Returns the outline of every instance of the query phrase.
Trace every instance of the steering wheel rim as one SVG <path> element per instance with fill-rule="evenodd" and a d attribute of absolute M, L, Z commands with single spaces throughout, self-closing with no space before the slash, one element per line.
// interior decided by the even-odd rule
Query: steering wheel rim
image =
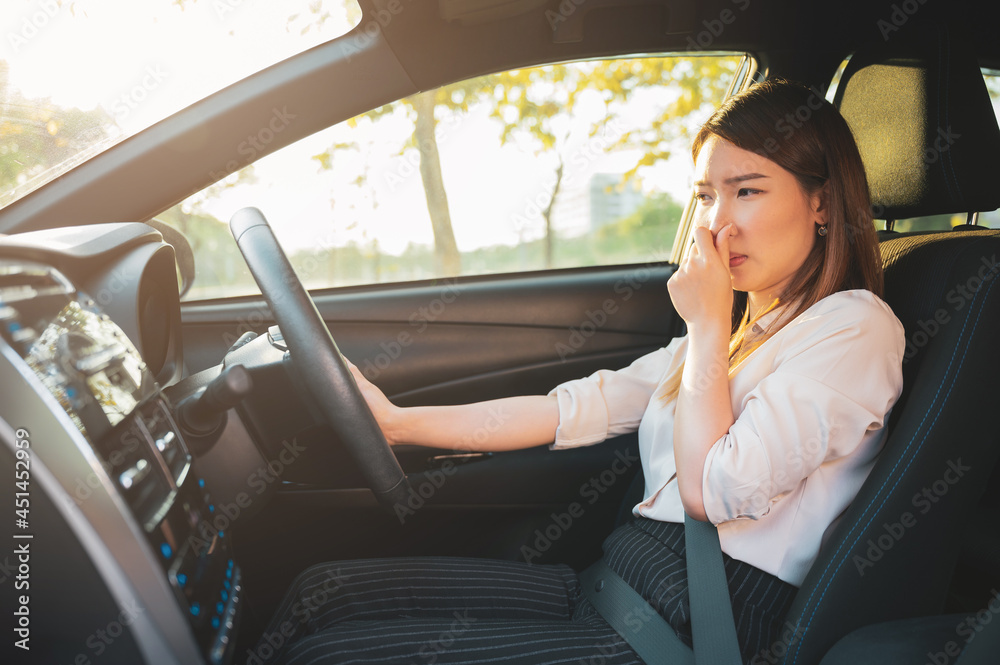
<path fill-rule="evenodd" d="M 236 212 L 230 222 L 231 232 L 281 331 L 290 352 L 292 369 L 309 390 L 328 424 L 348 449 L 380 504 L 390 509 L 397 505 L 404 505 L 410 491 L 408 481 L 361 392 L 346 362 L 308 292 L 300 281 L 261 211 L 249 206 Z M 305 349 L 310 351 L 309 362 L 295 361 L 296 351 L 304 358 Z"/>

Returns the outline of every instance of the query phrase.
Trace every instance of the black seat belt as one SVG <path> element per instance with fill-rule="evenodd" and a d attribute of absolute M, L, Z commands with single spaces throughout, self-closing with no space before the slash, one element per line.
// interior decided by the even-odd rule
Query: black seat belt
<path fill-rule="evenodd" d="M 646 665 L 742 665 L 717 529 L 711 523 L 694 520 L 685 514 L 686 559 L 694 650 L 682 642 L 670 624 L 661 616 L 626 582 L 601 560 L 579 574 L 583 591 L 600 614 L 632 648 Z"/>

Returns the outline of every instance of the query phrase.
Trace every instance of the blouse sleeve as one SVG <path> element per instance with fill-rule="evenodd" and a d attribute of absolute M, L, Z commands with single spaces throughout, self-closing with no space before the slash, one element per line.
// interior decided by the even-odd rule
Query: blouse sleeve
<path fill-rule="evenodd" d="M 902 359 L 905 339 L 901 324 L 884 303 L 868 301 L 865 308 L 849 300 L 841 306 L 794 323 L 798 329 L 786 337 L 775 358 L 776 368 L 742 399 L 735 424 L 708 451 L 703 474 L 703 500 L 707 516 L 714 525 L 737 518 L 758 519 L 769 511 L 771 504 L 796 487 L 821 466 L 861 452 L 859 448 L 869 432 L 882 429 L 891 408 L 902 390 Z M 881 446 L 882 438 L 869 436 L 867 440 Z"/>
<path fill-rule="evenodd" d="M 673 366 L 672 360 L 687 337 L 676 338 L 667 346 L 639 358 L 627 367 L 619 370 L 600 370 L 589 376 L 561 384 L 547 394 L 557 396 L 559 411 L 559 422 L 555 441 L 549 448 L 556 450 L 596 444 L 610 437 L 636 431 L 650 399 L 664 376 Z"/>

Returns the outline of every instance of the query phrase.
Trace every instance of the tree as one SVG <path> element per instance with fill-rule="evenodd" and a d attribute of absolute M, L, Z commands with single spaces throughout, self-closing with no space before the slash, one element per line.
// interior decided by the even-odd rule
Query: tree
<path fill-rule="evenodd" d="M 437 138 L 439 108 L 444 113 L 468 112 L 470 105 L 480 94 L 485 85 L 479 78 L 410 96 L 392 104 L 385 105 L 348 121 L 351 128 L 366 120 L 374 122 L 401 112 L 413 122 L 413 133 L 400 149 L 400 155 L 408 149 L 415 149 L 419 152 L 421 178 L 423 185 L 434 238 L 436 275 L 441 276 L 453 276 L 461 273 L 461 260 L 454 234 L 441 167 Z M 314 157 L 323 169 L 333 169 L 335 152 L 339 150 L 359 148 L 355 142 L 341 142 Z"/>
<path fill-rule="evenodd" d="M 436 128 L 441 120 L 459 113 L 467 113 L 473 104 L 486 104 L 490 116 L 499 122 L 501 145 L 515 139 L 530 142 L 539 158 L 549 154 L 554 165 L 547 205 L 540 210 L 544 231 L 544 262 L 547 267 L 553 266 L 553 242 L 552 213 L 562 187 L 571 135 L 567 120 L 575 115 L 578 103 L 588 95 L 598 95 L 607 112 L 589 127 L 589 137 L 611 136 L 609 149 L 637 149 L 642 153 L 625 178 L 637 178 L 640 169 L 668 158 L 676 142 L 688 134 L 698 113 L 715 107 L 723 97 L 738 66 L 733 57 L 687 57 L 622 59 L 527 68 L 476 78 L 418 94 L 352 119 L 353 126 L 363 118 L 376 122 L 401 110 L 413 121 L 413 134 L 399 152 L 416 147 L 420 157 L 420 170 L 434 235 L 436 268 L 440 276 L 459 274 L 462 262 L 455 241 L 442 174 Z M 644 127 L 618 131 L 625 108 L 635 96 L 658 90 L 661 95 L 673 94 Z M 332 152 L 352 145 L 344 142 L 315 157 L 326 169 L 333 163 Z"/>
<path fill-rule="evenodd" d="M 68 167 L 67 162 L 75 163 L 92 154 L 111 134 L 114 124 L 112 118 L 100 109 L 85 111 L 79 109 L 59 107 L 46 98 L 36 99 L 27 98 L 9 83 L 9 64 L 0 60 L 0 154 L 0 190 L 5 192 L 0 198 L 0 205 L 15 200 L 32 179 L 59 165 Z"/>
<path fill-rule="evenodd" d="M 455 275 L 461 273 L 461 261 L 454 235 L 443 179 L 436 136 L 436 125 L 435 110 L 439 103 L 436 99 L 435 91 L 418 93 L 411 98 L 411 103 L 415 112 L 416 118 L 413 138 L 420 155 L 420 172 L 423 183 L 435 241 L 435 256 L 439 269 L 439 274 L 446 276 Z"/>

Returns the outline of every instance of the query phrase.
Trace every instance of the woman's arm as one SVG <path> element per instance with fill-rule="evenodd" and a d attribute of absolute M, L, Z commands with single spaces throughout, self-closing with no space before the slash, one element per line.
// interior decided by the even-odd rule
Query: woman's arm
<path fill-rule="evenodd" d="M 732 306 L 732 285 L 728 266 L 730 225 L 722 228 L 714 239 L 709 228 L 696 227 L 693 233 L 695 242 L 684 261 L 668 282 L 668 289 L 677 312 L 687 322 L 689 336 L 687 353 L 676 405 L 673 442 L 679 493 L 686 513 L 696 520 L 708 521 L 704 503 L 702 484 L 706 459 L 712 446 L 734 423 L 728 372 L 729 319 Z"/>
<path fill-rule="evenodd" d="M 715 330 L 689 329 L 688 349 L 678 395 L 674 427 L 674 452 L 679 491 L 686 513 L 696 520 L 708 521 L 704 503 L 702 483 L 706 458 L 713 444 L 726 434 L 735 421 L 732 406 L 728 370 L 728 331 L 716 325 Z"/>
<path fill-rule="evenodd" d="M 368 381 L 357 367 L 351 364 L 351 368 L 360 389 L 390 445 L 409 444 L 448 449 L 478 451 L 499 451 L 519 449 L 548 444 L 554 441 L 559 421 L 559 407 L 555 396 L 520 396 L 462 405 L 444 406 L 399 407 L 392 404 L 378 388 Z"/>
<path fill-rule="evenodd" d="M 512 397 L 463 405 L 395 408 L 395 415 L 387 424 L 392 434 L 390 441 L 457 450 L 484 451 L 499 451 L 519 449 L 549 444 L 554 441 L 559 418 L 556 396 L 539 396 Z"/>

